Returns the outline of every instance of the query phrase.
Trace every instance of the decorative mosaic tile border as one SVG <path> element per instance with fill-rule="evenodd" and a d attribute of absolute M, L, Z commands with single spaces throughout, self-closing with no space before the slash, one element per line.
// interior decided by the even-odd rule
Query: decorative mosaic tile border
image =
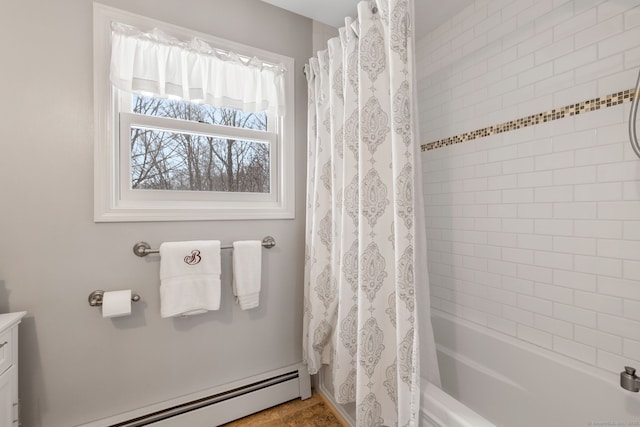
<path fill-rule="evenodd" d="M 492 135 L 510 131 L 547 122 L 596 110 L 621 104 L 625 102 L 631 101 L 636 97 L 635 88 L 601 97 L 574 104 L 518 119 L 450 137 L 421 145 L 421 151 L 428 151 Z"/>

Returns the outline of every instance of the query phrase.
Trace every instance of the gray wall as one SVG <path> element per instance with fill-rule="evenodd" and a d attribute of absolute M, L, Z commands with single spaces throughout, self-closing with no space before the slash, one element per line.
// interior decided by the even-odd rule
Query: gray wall
<path fill-rule="evenodd" d="M 0 118 L 0 312 L 27 310 L 29 314 L 20 326 L 20 381 L 24 427 L 76 425 L 299 362 L 301 347 L 306 109 L 306 84 L 301 70 L 312 51 L 312 22 L 256 0 L 104 0 L 105 4 L 295 58 L 296 92 L 296 220 L 102 224 L 93 223 L 93 145 L 92 2 L 87 0 L 61 0 L 54 2 L 25 0 L 4 3 L 0 21 L 0 51 L 4 56 L 0 70 Z M 159 315 L 159 257 L 138 258 L 132 254 L 133 243 L 144 239 L 156 247 L 163 241 L 199 239 L 234 240 L 260 238 L 268 233 L 277 239 L 278 247 L 263 254 L 263 290 L 260 308 L 243 313 L 233 302 L 229 280 L 231 261 L 228 254 L 223 255 L 222 310 L 186 319 L 161 319 Z M 88 307 L 87 296 L 94 289 L 114 290 L 130 288 L 142 295 L 129 318 L 102 319 L 100 309 Z"/>

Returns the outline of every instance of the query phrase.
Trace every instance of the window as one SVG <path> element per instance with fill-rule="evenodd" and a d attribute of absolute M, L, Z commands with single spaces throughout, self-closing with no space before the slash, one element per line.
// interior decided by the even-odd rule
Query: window
<path fill-rule="evenodd" d="M 95 220 L 99 222 L 128 221 L 163 221 L 229 219 L 269 219 L 294 217 L 293 88 L 293 59 L 220 39 L 94 3 L 94 86 L 96 119 L 95 160 Z M 168 64 L 165 70 L 155 67 L 156 63 Z"/>
<path fill-rule="evenodd" d="M 267 112 L 245 113 L 241 110 L 226 108 L 216 108 L 209 105 L 195 104 L 181 101 L 132 95 L 132 113 L 120 113 L 121 144 L 130 146 L 122 146 L 121 150 L 130 156 L 129 168 L 123 168 L 123 179 L 129 181 L 126 186 L 134 192 L 140 190 L 160 190 L 253 193 L 269 194 L 271 186 L 271 153 L 276 147 L 277 134 L 267 132 Z"/>

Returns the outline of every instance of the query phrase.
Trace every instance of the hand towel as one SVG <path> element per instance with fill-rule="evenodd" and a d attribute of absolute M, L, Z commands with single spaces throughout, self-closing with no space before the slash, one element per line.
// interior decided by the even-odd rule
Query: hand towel
<path fill-rule="evenodd" d="M 254 308 L 259 305 L 259 297 L 261 286 L 261 265 L 262 245 L 262 241 L 237 241 L 233 243 L 233 292 L 236 297 L 236 301 L 240 306 L 242 310 Z"/>
<path fill-rule="evenodd" d="M 199 314 L 212 310 L 218 310 L 220 306 L 221 287 L 220 282 L 221 269 L 220 254 L 220 241 L 185 241 L 183 242 L 167 242 L 161 244 L 159 250 L 161 257 L 160 275 L 161 317 L 185 316 Z"/>

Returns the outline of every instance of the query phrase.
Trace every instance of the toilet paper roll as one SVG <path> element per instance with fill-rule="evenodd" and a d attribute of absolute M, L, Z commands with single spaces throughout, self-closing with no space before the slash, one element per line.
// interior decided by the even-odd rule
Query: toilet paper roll
<path fill-rule="evenodd" d="M 105 292 L 103 296 L 102 309 L 102 313 L 103 317 L 116 317 L 130 315 L 131 313 L 131 290 L 121 290 L 119 291 L 113 291 Z"/>

